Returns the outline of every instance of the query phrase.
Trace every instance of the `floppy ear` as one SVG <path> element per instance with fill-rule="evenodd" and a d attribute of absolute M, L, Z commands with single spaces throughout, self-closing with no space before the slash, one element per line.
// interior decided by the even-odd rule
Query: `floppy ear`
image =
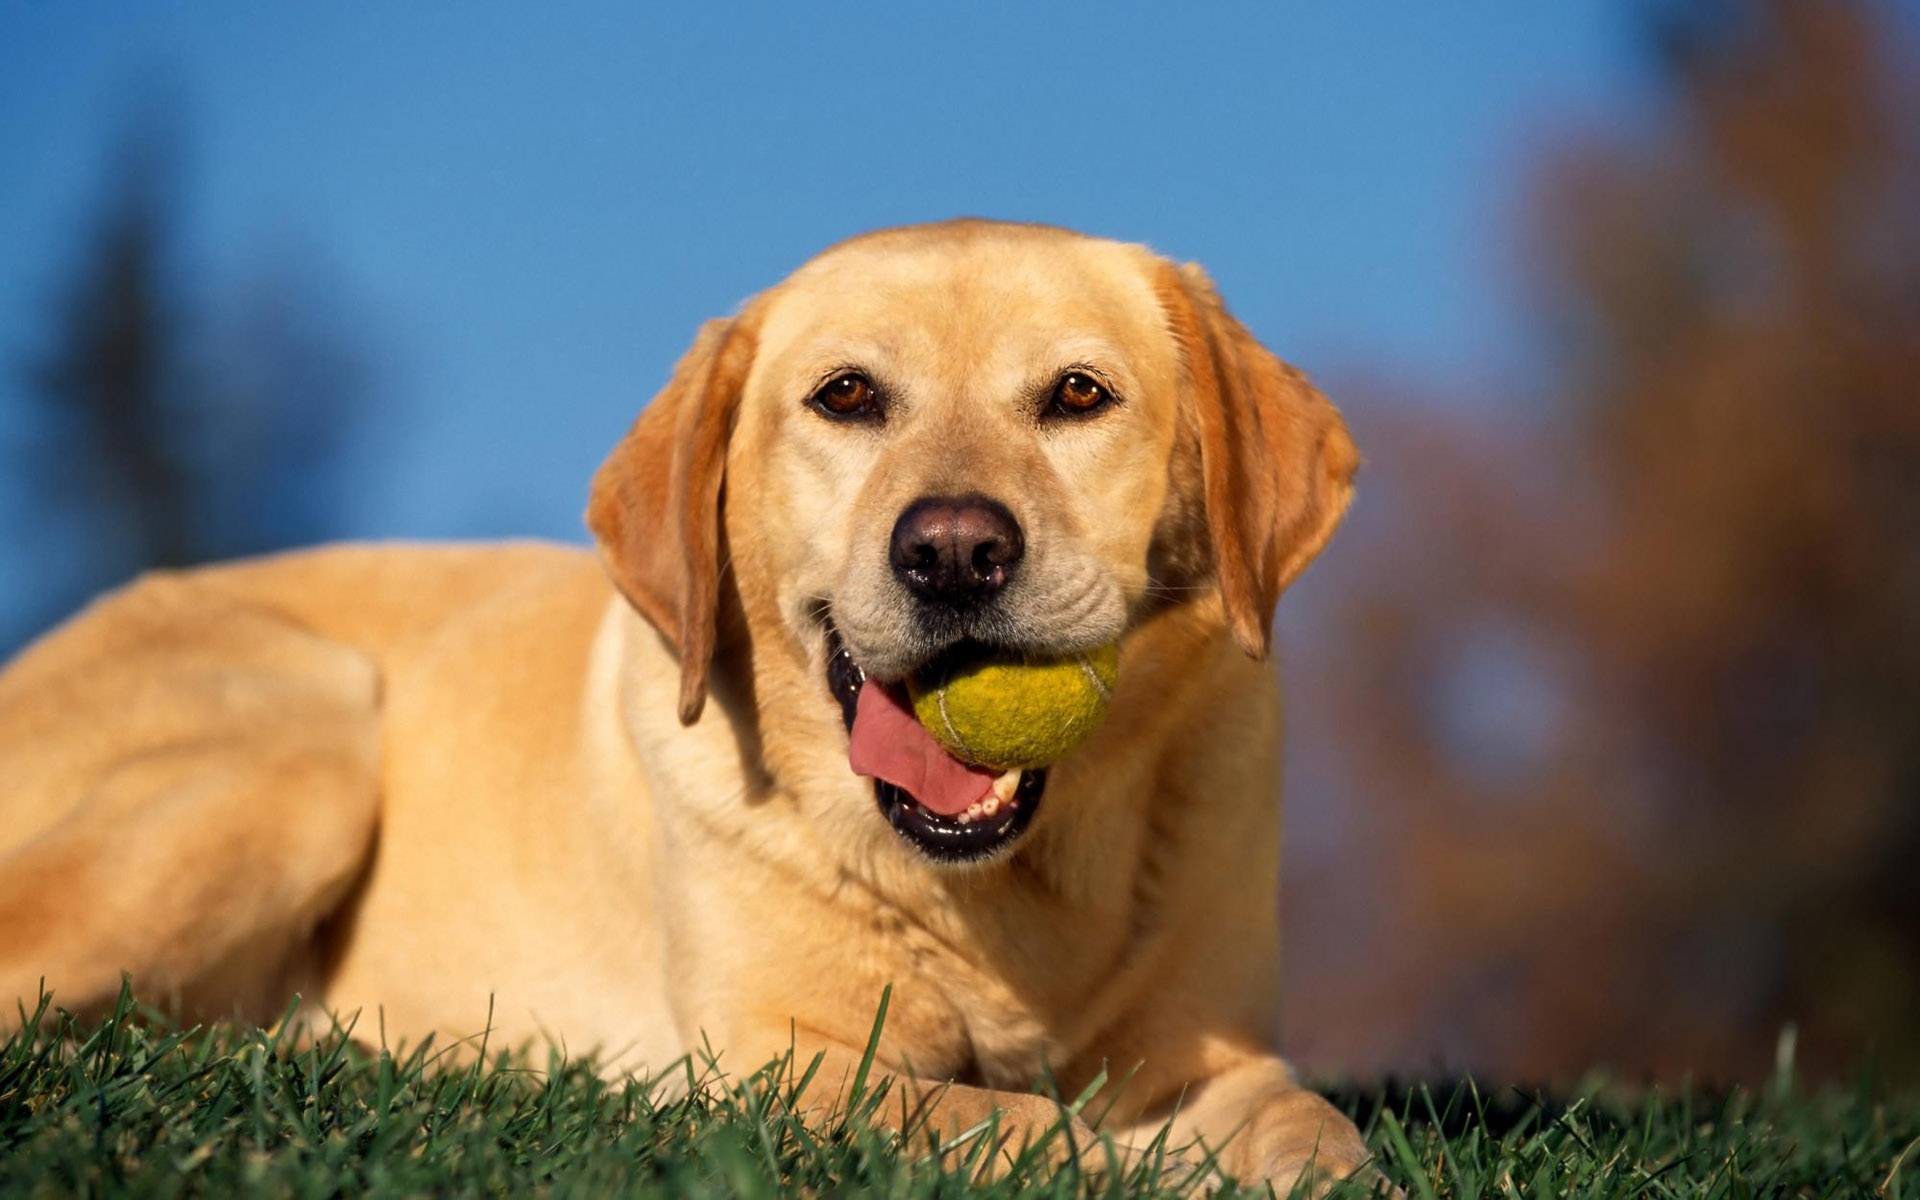
<path fill-rule="evenodd" d="M 1350 500 L 1359 456 L 1336 409 L 1301 374 L 1265 349 L 1224 307 L 1211 282 L 1198 267 L 1167 264 L 1163 265 L 1155 285 L 1186 366 L 1201 454 L 1204 498 L 1217 578 L 1229 627 L 1238 644 L 1253 658 L 1263 657 L 1270 648 L 1272 620 L 1279 595 L 1329 541 Z"/>
<path fill-rule="evenodd" d="M 744 318 L 705 322 L 666 386 L 651 401 L 593 478 L 586 520 L 616 588 L 678 649 L 682 669 L 679 714 L 682 723 L 693 724 L 703 708 L 714 647 L 719 588 L 720 503 L 727 444 L 756 344 Z"/>

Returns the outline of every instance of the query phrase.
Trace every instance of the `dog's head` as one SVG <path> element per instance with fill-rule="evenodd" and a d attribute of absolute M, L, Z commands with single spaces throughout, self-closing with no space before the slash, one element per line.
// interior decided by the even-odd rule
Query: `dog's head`
<path fill-rule="evenodd" d="M 750 639 L 777 641 L 825 668 L 816 702 L 839 701 L 851 728 L 861 688 L 894 683 L 962 640 L 1048 655 L 1104 646 L 1159 608 L 1216 594 L 1228 632 L 1250 656 L 1266 654 L 1277 597 L 1327 542 L 1347 504 L 1358 456 L 1334 407 L 1230 317 L 1204 274 L 1133 247 L 1043 227 L 967 221 L 878 232 L 831 249 L 725 321 L 712 321 L 596 477 L 587 517 L 617 587 L 680 652 L 682 721 L 699 718 L 715 651 L 724 572 L 738 592 Z M 1037 808 L 1045 772 L 994 781 L 1008 803 L 992 820 L 922 806 L 896 786 L 878 784 L 881 808 L 904 837 L 937 858 L 984 857 L 1015 841 Z"/>

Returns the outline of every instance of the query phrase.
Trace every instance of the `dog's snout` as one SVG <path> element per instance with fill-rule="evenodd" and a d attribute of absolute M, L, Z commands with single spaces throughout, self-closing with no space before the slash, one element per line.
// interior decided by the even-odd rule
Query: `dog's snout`
<path fill-rule="evenodd" d="M 917 596 L 934 603 L 958 604 L 990 598 L 1003 587 L 1025 551 L 1021 526 L 1002 503 L 980 495 L 960 497 L 923 497 L 907 507 L 896 521 L 889 546 L 893 573 Z"/>

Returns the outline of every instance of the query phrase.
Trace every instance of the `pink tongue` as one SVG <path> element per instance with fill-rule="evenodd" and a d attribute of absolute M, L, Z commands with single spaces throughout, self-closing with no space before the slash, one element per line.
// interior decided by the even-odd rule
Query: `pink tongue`
<path fill-rule="evenodd" d="M 856 774 L 875 777 L 903 788 L 922 806 L 944 816 L 956 816 L 987 795 L 996 773 L 961 762 L 946 752 L 921 725 L 897 688 L 868 682 L 861 687 L 850 737 L 849 763 Z"/>

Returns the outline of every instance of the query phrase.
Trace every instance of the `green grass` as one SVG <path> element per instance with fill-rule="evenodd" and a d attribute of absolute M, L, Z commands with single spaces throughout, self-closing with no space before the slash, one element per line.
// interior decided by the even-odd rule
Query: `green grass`
<path fill-rule="evenodd" d="M 1046 1166 L 1037 1153 L 988 1186 L 968 1182 L 985 1140 L 930 1161 L 923 1137 L 905 1142 L 870 1127 L 861 1115 L 885 1100 L 885 1081 L 871 1081 L 844 1120 L 805 1125 L 787 1114 L 794 1089 L 806 1083 L 805 1065 L 777 1064 L 742 1085 L 663 1100 L 638 1084 L 601 1081 L 588 1063 L 553 1057 L 533 1068 L 516 1055 L 448 1055 L 430 1044 L 394 1055 L 336 1034 L 298 1044 L 248 1026 L 176 1031 L 123 998 L 114 1012 L 92 1023 L 49 1012 L 37 1033 L 12 1036 L 0 1051 L 0 1196 L 254 1194 L 290 1196 L 480 1194 L 775 1196 L 794 1193 L 926 1197 L 979 1193 L 1026 1197 L 1193 1195 L 1197 1187 L 1145 1164 L 1130 1175 Z M 1598 1086 L 1558 1100 L 1470 1084 L 1342 1093 L 1388 1173 L 1412 1197 L 1510 1196 L 1675 1197 L 1920 1197 L 1920 1097 L 1880 1098 L 1869 1085 L 1804 1094 L 1783 1080 L 1759 1093 L 1646 1095 L 1631 1099 Z M 1100 1147 L 1085 1147 L 1082 1162 L 1105 1164 Z"/>

